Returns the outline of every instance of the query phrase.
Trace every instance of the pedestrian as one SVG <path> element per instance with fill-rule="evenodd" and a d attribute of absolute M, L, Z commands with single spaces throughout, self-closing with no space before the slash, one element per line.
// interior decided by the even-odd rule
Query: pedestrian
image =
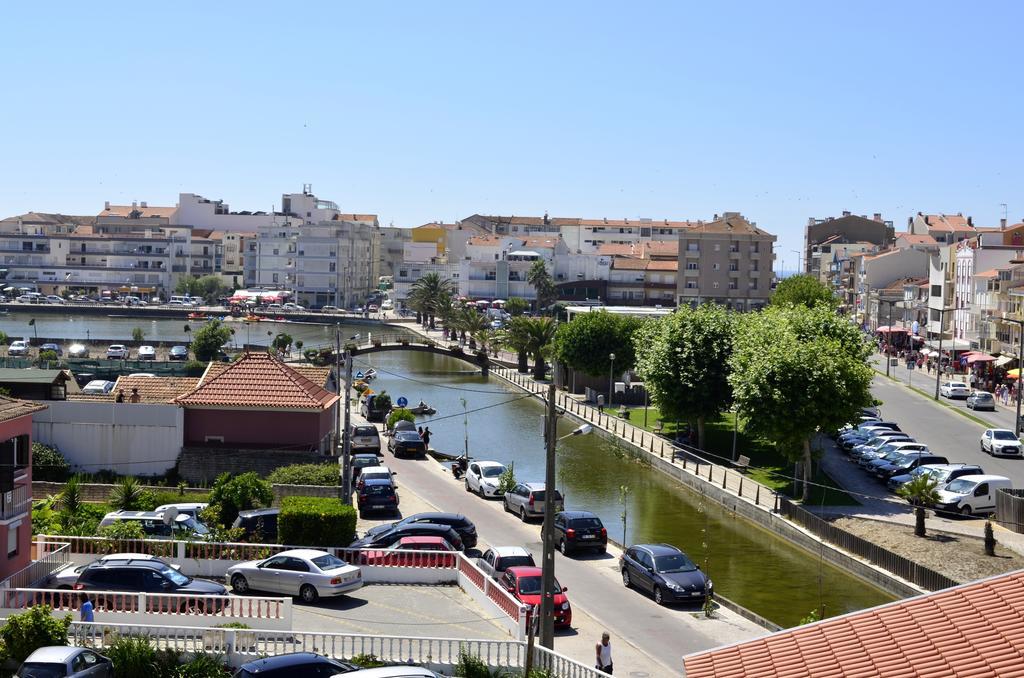
<path fill-rule="evenodd" d="M 93 604 L 89 598 L 87 593 L 83 592 L 80 597 L 81 604 L 80 605 L 80 621 L 85 622 L 94 622 L 94 608 Z"/>
<path fill-rule="evenodd" d="M 125 400 L 125 396 L 124 391 L 123 389 L 119 389 L 118 393 L 117 393 L 115 398 L 115 402 L 119 403 L 123 403 Z"/>
<path fill-rule="evenodd" d="M 424 429 L 421 425 L 419 428 L 418 426 L 418 433 L 421 439 L 423 438 L 424 434 Z"/>
<path fill-rule="evenodd" d="M 596 658 L 596 669 L 608 675 L 613 675 L 613 665 L 609 633 L 606 631 L 602 633 L 601 642 L 595 646 Z"/>
<path fill-rule="evenodd" d="M 428 426 L 422 434 L 422 438 L 426 448 L 429 452 L 430 446 L 430 442 L 431 432 Z"/>
<path fill-rule="evenodd" d="M 604 394 L 597 394 L 597 406 L 599 413 L 603 413 L 604 406 L 605 402 Z"/>
<path fill-rule="evenodd" d="M 130 397 L 130 402 L 136 404 L 141 402 L 141 397 L 138 391 L 138 388 L 133 388 Z"/>

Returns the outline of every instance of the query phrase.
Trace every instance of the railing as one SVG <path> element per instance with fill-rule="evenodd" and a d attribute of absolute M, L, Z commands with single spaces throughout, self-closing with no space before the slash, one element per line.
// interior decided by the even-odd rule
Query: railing
<path fill-rule="evenodd" d="M 36 541 L 34 546 L 37 550 L 35 559 L 27 566 L 0 582 L 0 589 L 30 588 L 41 584 L 54 573 L 65 567 L 69 564 L 70 547 L 67 543 L 44 541 Z"/>
<path fill-rule="evenodd" d="M 1024 489 L 998 489 L 996 495 L 996 521 L 1008 529 L 1018 533 L 1024 533 Z"/>
<path fill-rule="evenodd" d="M 10 492 L 11 501 L 9 503 L 5 495 L 0 502 L 0 519 L 4 520 L 8 520 L 22 514 L 28 513 L 31 507 L 31 502 L 32 496 L 30 484 L 24 483 L 14 487 Z"/>

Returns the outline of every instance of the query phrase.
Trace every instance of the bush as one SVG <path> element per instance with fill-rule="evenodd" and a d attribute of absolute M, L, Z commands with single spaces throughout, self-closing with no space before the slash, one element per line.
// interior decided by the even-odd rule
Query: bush
<path fill-rule="evenodd" d="M 217 678 L 230 675 L 223 656 L 218 654 L 203 652 L 197 652 L 189 661 L 178 667 L 175 673 L 176 678 Z"/>
<path fill-rule="evenodd" d="M 140 636 L 117 636 L 104 653 L 113 663 L 114 674 L 119 677 L 130 678 L 151 678 L 163 674 L 157 655 L 148 638 Z"/>
<path fill-rule="evenodd" d="M 152 494 L 144 489 L 136 478 L 129 476 L 125 476 L 118 481 L 111 493 L 109 501 L 110 505 L 116 510 L 134 511 L 139 510 L 146 510 L 145 506 L 152 505 Z"/>
<path fill-rule="evenodd" d="M 454 669 L 454 675 L 459 677 L 468 678 L 491 678 L 491 673 L 487 664 L 479 658 L 470 654 L 465 650 L 460 650 L 458 662 Z"/>
<path fill-rule="evenodd" d="M 266 478 L 271 484 L 337 486 L 340 482 L 339 466 L 335 463 L 325 464 L 296 464 L 277 468 Z"/>
<path fill-rule="evenodd" d="M 278 520 L 279 539 L 281 543 L 302 546 L 347 546 L 355 539 L 356 510 L 338 499 L 293 496 L 284 498 Z"/>
<path fill-rule="evenodd" d="M 45 605 L 38 605 L 30 608 L 24 613 L 9 615 L 5 624 L 0 630 L 0 638 L 3 644 L 2 650 L 4 657 L 22 662 L 34 651 L 40 647 L 68 645 L 67 634 L 72 621 L 71 615 L 58 618 L 51 616 L 52 608 Z"/>
<path fill-rule="evenodd" d="M 69 470 L 69 464 L 57 448 L 34 441 L 31 448 L 32 460 L 32 480 L 62 482 L 68 478 Z"/>
<path fill-rule="evenodd" d="M 407 421 L 415 423 L 415 416 L 408 408 L 397 408 L 392 410 L 387 419 L 386 426 L 389 429 L 393 429 L 395 424 L 399 421 Z"/>
<path fill-rule="evenodd" d="M 132 341 L 136 343 L 141 343 L 144 339 L 145 333 L 141 327 L 134 327 L 132 330 Z"/>
<path fill-rule="evenodd" d="M 144 539 L 146 536 L 139 521 L 131 520 L 125 521 L 117 521 L 109 525 L 101 527 L 97 529 L 97 536 L 99 536 L 118 541 L 123 540 Z M 120 549 L 126 551 L 131 549 Z"/>
<path fill-rule="evenodd" d="M 231 526 L 240 511 L 254 508 L 269 507 L 273 499 L 272 487 L 270 483 L 260 478 L 256 472 L 250 472 L 235 476 L 228 473 L 221 474 L 216 480 L 210 495 L 210 503 L 217 506 L 221 523 L 225 526 Z"/>
<path fill-rule="evenodd" d="M 52 350 L 44 350 L 39 353 L 39 363 L 43 365 L 50 363 L 58 362 L 59 358 L 56 352 Z"/>
<path fill-rule="evenodd" d="M 517 483 L 514 471 L 514 462 L 511 462 L 506 468 L 499 477 L 497 491 L 502 495 L 514 489 Z"/>
<path fill-rule="evenodd" d="M 346 660 L 348 662 L 364 669 L 383 667 L 387 665 L 386 662 L 380 660 L 376 655 L 363 653 L 354 656 Z"/>
<path fill-rule="evenodd" d="M 185 363 L 185 371 L 188 376 L 201 376 L 207 367 L 207 363 L 199 360 L 191 360 Z"/>

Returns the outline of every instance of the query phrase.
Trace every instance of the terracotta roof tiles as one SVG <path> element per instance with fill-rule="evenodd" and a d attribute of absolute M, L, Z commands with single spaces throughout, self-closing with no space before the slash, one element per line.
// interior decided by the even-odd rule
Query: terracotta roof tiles
<path fill-rule="evenodd" d="M 206 407 L 259 410 L 274 409 L 309 410 L 321 411 L 331 406 L 338 400 L 339 396 L 328 391 L 293 368 L 270 355 L 262 352 L 253 352 L 245 354 L 236 361 L 221 368 L 212 363 L 194 390 L 174 400 L 185 407 Z"/>
<path fill-rule="evenodd" d="M 16 419 L 23 416 L 47 409 L 47 405 L 33 401 L 16 399 L 4 396 L 0 396 L 0 422 L 4 422 Z"/>
<path fill-rule="evenodd" d="M 199 379 L 194 377 L 157 377 L 119 376 L 110 395 L 112 399 L 119 390 L 124 390 L 126 398 L 130 397 L 133 388 L 137 388 L 142 403 L 173 403 L 176 398 L 193 390 L 199 384 Z"/>

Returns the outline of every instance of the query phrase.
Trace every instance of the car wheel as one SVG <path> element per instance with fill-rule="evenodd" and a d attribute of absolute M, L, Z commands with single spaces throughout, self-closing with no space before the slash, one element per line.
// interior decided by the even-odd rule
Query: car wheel
<path fill-rule="evenodd" d="M 632 586 L 631 578 L 627 569 L 623 568 L 621 573 L 622 575 L 622 579 L 623 583 L 626 588 L 631 588 Z"/>
<path fill-rule="evenodd" d="M 486 495 L 484 489 L 482 485 L 479 485 L 477 489 L 477 493 L 481 499 L 486 499 Z"/>
<path fill-rule="evenodd" d="M 960 508 L 960 515 L 967 517 L 971 517 L 973 514 L 972 508 L 968 505 Z"/>
<path fill-rule="evenodd" d="M 520 510 L 520 517 L 521 521 L 525 523 L 528 520 L 526 510 L 525 512 L 525 507 L 521 507 Z"/>
<path fill-rule="evenodd" d="M 559 550 L 563 556 L 567 556 L 569 552 L 569 549 L 566 542 L 564 538 L 559 541 Z"/>
<path fill-rule="evenodd" d="M 466 492 L 472 492 L 472 488 L 470 486 L 468 479 L 465 482 L 465 488 Z"/>
<path fill-rule="evenodd" d="M 231 579 L 231 585 L 234 592 L 238 594 L 244 594 L 248 592 L 249 588 L 247 580 L 242 574 L 234 574 Z"/>
<path fill-rule="evenodd" d="M 510 508 L 506 498 L 503 498 L 502 503 L 503 501 L 503 510 L 506 512 L 510 512 Z"/>
<path fill-rule="evenodd" d="M 664 601 L 661 587 L 655 586 L 653 593 L 654 597 L 654 601 L 659 605 L 663 605 Z"/>
<path fill-rule="evenodd" d="M 300 588 L 299 595 L 300 599 L 305 603 L 310 604 L 314 603 L 319 599 L 319 595 L 315 587 L 309 584 L 305 584 Z"/>

